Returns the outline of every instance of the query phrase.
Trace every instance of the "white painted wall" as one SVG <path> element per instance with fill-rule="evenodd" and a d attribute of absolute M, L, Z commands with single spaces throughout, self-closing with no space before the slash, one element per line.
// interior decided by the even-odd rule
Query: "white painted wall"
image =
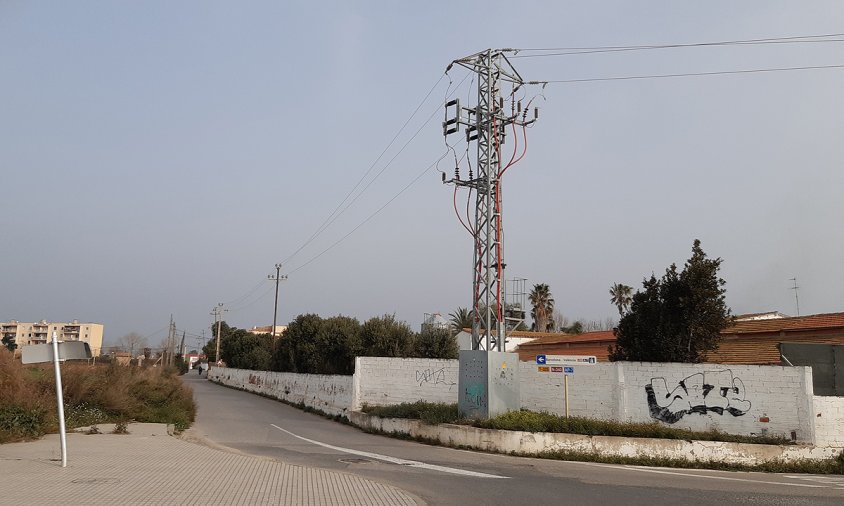
<path fill-rule="evenodd" d="M 819 445 L 844 447 L 844 398 L 813 396 L 811 370 L 807 367 L 755 366 L 724 366 L 711 364 L 640 363 L 618 362 L 575 367 L 575 373 L 569 377 L 569 415 L 600 419 L 640 422 L 659 422 L 674 427 L 701 431 L 714 430 L 743 435 L 777 435 Z M 386 405 L 422 400 L 447 403 L 457 403 L 458 360 L 444 360 L 358 357 L 355 376 L 328 376 L 265 372 L 220 368 L 211 369 L 210 377 L 232 386 L 266 394 L 295 403 L 300 402 L 333 414 L 359 409 L 363 404 Z M 535 364 L 524 362 L 520 364 L 521 402 L 522 408 L 559 414 L 565 414 L 564 376 L 560 373 L 539 373 Z M 649 406 L 648 385 L 654 389 L 654 407 Z"/>
<path fill-rule="evenodd" d="M 208 374 L 210 380 L 218 381 L 226 385 L 266 395 L 292 403 L 301 403 L 331 414 L 346 414 L 353 403 L 353 376 L 299 374 L 212 367 Z"/>
<path fill-rule="evenodd" d="M 445 360 L 412 358 L 358 357 L 355 365 L 356 387 L 356 403 L 353 409 L 359 409 L 363 404 L 374 405 L 387 405 L 424 400 L 430 402 L 457 403 L 458 364 L 458 360 Z"/>
<path fill-rule="evenodd" d="M 844 447 L 844 397 L 820 396 L 813 396 L 815 431 L 815 445 L 819 446 L 840 447 Z"/>

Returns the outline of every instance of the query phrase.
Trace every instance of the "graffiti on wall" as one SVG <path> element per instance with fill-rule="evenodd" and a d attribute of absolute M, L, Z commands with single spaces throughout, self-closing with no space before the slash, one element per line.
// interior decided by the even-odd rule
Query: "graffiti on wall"
<path fill-rule="evenodd" d="M 465 403 L 469 406 L 478 409 L 487 407 L 486 386 L 483 384 L 473 384 L 465 386 L 464 395 Z"/>
<path fill-rule="evenodd" d="M 669 390 L 666 380 L 662 377 L 652 378 L 649 384 L 645 386 L 648 405 L 651 417 L 669 424 L 675 423 L 688 414 L 697 414 L 704 415 L 710 413 L 722 415 L 726 412 L 736 417 L 746 414 L 752 405 L 746 398 L 746 393 L 743 381 L 728 370 L 708 371 L 691 375 L 681 380 L 673 389 Z"/>
<path fill-rule="evenodd" d="M 430 368 L 416 371 L 416 382 L 421 386 L 426 383 L 431 383 L 435 385 L 442 384 L 451 386 L 456 384 L 452 381 L 448 381 L 446 378 L 445 368 L 441 368 L 436 370 Z"/>

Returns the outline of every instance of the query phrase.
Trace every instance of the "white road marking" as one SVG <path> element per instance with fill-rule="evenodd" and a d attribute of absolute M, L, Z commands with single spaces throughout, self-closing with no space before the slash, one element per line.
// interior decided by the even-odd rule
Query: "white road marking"
<path fill-rule="evenodd" d="M 437 471 L 454 474 L 482 478 L 510 478 L 505 476 L 501 476 L 455 468 L 436 465 L 417 461 L 409 460 L 368 452 L 335 446 L 300 436 L 289 431 L 274 424 L 269 424 L 279 430 L 301 440 L 323 447 L 338 451 L 404 466 Z"/>
<path fill-rule="evenodd" d="M 786 475 L 787 478 L 808 481 L 831 485 L 835 488 L 842 490 L 844 490 L 844 477 L 829 475 Z"/>
<path fill-rule="evenodd" d="M 679 472 L 667 470 L 620 465 L 592 464 L 626 469 L 633 471 L 661 474 L 665 474 L 690 477 L 695 478 L 701 478 L 728 481 L 733 481 L 757 484 L 776 485 L 796 487 L 815 488 L 830 488 L 823 485 L 818 485 L 798 483 L 792 483 L 746 479 L 721 476 L 711 476 L 703 474 L 698 474 Z"/>

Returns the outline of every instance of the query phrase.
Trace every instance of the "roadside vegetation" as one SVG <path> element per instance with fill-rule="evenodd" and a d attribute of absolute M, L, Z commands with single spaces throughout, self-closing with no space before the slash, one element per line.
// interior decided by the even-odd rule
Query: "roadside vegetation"
<path fill-rule="evenodd" d="M 115 364 L 90 365 L 83 363 L 65 363 L 62 367 L 62 378 L 66 424 L 68 429 L 107 423 L 145 422 L 174 424 L 177 430 L 187 429 L 195 418 L 196 409 L 191 390 L 182 384 L 175 368 L 150 368 L 123 366 Z M 58 431 L 54 373 L 51 365 L 24 366 L 5 349 L 0 349 L 0 443 L 28 440 Z"/>
<path fill-rule="evenodd" d="M 697 432 L 666 427 L 655 423 L 620 423 L 571 417 L 567 418 L 550 414 L 527 411 L 510 412 L 487 420 L 468 420 L 459 418 L 456 404 L 420 402 L 386 406 L 363 406 L 361 410 L 370 415 L 385 418 L 417 419 L 429 424 L 451 423 L 491 429 L 536 432 L 551 432 L 589 435 L 735 442 L 740 443 L 785 445 L 794 443 L 784 438 L 739 436 L 717 432 Z M 822 461 L 768 462 L 757 465 L 731 464 L 721 462 L 665 458 L 642 455 L 634 457 L 609 456 L 590 453 L 569 451 L 550 451 L 537 454 L 511 453 L 515 456 L 572 461 L 596 462 L 614 464 L 756 472 L 830 474 L 844 474 L 844 450 L 837 457 Z M 389 433 L 376 430 L 366 430 L 368 432 L 440 446 L 454 446 L 437 439 L 420 438 L 397 432 Z M 456 446 L 463 449 L 481 450 Z"/>
<path fill-rule="evenodd" d="M 466 425 L 488 429 L 534 432 L 564 433 L 594 436 L 609 436 L 672 439 L 783 445 L 794 444 L 788 439 L 779 437 L 759 436 L 739 436 L 716 431 L 699 432 L 688 430 L 672 428 L 656 423 L 627 423 L 599 420 L 577 417 L 567 417 L 541 412 L 534 412 L 526 410 L 508 412 L 486 420 L 468 420 L 459 418 L 457 404 L 431 403 L 421 401 L 413 403 L 405 403 L 389 406 L 363 406 L 361 410 L 368 414 L 384 418 L 397 418 L 418 419 L 426 423 L 448 423 Z"/>
<path fill-rule="evenodd" d="M 229 326 L 225 321 L 220 324 L 220 357 L 229 367 L 254 370 L 335 375 L 350 375 L 354 373 L 355 357 L 408 357 L 454 359 L 458 358 L 458 345 L 451 330 L 440 328 L 426 328 L 420 332 L 414 332 L 407 323 L 396 319 L 394 315 L 376 316 L 362 323 L 354 318 L 343 316 L 324 318 L 315 314 L 304 314 L 296 317 L 287 327 L 282 336 L 274 338 L 268 334 L 255 335 L 244 329 Z M 216 325 L 211 329 L 214 336 L 203 349 L 205 356 L 214 357 L 216 353 Z"/>

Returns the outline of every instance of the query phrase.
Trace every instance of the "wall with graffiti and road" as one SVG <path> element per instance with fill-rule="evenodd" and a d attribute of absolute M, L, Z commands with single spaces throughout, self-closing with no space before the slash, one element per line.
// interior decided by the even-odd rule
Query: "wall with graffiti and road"
<path fill-rule="evenodd" d="M 821 397 L 813 395 L 811 367 L 731 366 L 712 364 L 642 363 L 623 362 L 586 364 L 562 368 L 538 367 L 536 363 L 521 362 L 519 366 L 520 398 L 522 408 L 589 418 L 636 422 L 651 422 L 699 431 L 715 430 L 739 435 L 777 435 L 800 442 L 844 448 L 844 397 Z M 354 376 L 326 376 L 213 368 L 208 377 L 229 385 L 273 396 L 294 403 L 302 403 L 335 414 L 359 409 L 363 405 L 388 405 L 421 400 L 446 403 L 457 403 L 459 371 L 457 360 L 358 357 Z"/>

